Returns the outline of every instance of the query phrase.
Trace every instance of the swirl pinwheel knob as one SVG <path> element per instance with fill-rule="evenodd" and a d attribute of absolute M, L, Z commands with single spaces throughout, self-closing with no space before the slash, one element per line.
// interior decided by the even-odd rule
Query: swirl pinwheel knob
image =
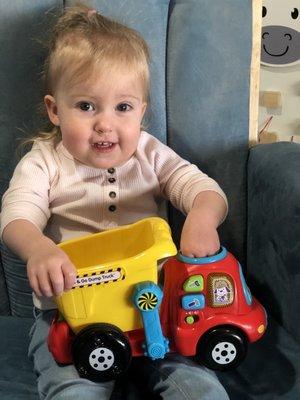
<path fill-rule="evenodd" d="M 158 303 L 158 299 L 156 295 L 155 294 L 150 292 L 147 292 L 140 295 L 137 301 L 138 308 L 143 311 L 148 311 L 152 310 L 156 308 Z"/>

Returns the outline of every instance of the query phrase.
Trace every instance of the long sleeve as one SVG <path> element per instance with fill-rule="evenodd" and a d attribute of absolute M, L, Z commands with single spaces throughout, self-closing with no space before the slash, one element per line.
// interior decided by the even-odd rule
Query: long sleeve
<path fill-rule="evenodd" d="M 194 200 L 198 193 L 205 191 L 213 191 L 218 193 L 224 200 L 227 206 L 227 201 L 226 196 L 216 181 L 211 178 L 204 173 L 195 165 L 182 158 L 170 148 L 148 134 L 145 133 L 147 140 L 145 140 L 144 151 L 148 158 L 150 163 L 152 163 L 159 182 L 162 195 L 166 198 L 170 200 L 174 207 L 186 214 L 191 210 Z"/>
<path fill-rule="evenodd" d="M 25 219 L 31 222 L 42 231 L 45 227 L 50 216 L 49 203 L 49 194 L 50 182 L 49 169 L 41 151 L 37 148 L 33 148 L 30 152 L 26 154 L 18 164 L 15 170 L 9 186 L 2 199 L 1 222 L 1 236 L 6 225 L 12 221 L 18 219 Z"/>

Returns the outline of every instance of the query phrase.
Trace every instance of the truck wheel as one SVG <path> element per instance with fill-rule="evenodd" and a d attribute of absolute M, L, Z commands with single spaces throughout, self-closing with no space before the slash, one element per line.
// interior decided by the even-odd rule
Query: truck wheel
<path fill-rule="evenodd" d="M 209 368 L 214 370 L 227 371 L 236 367 L 240 364 L 245 357 L 247 352 L 247 340 L 241 332 L 231 327 L 222 327 L 220 328 L 216 328 L 210 331 L 201 338 L 198 344 L 197 349 L 196 359 Z"/>
<path fill-rule="evenodd" d="M 79 374 L 82 378 L 86 378 L 96 382 L 102 382 L 116 379 L 126 371 L 130 364 L 131 358 L 131 348 L 127 338 L 120 329 L 113 325 L 104 323 L 100 324 L 95 324 L 88 327 L 79 332 L 74 341 L 72 351 L 74 364 Z"/>

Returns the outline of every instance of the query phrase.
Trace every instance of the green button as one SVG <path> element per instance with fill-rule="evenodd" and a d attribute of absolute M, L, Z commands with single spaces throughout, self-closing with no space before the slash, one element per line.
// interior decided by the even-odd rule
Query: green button
<path fill-rule="evenodd" d="M 187 324 L 193 324 L 194 322 L 194 317 L 192 316 L 187 316 L 185 319 L 185 320 Z"/>
<path fill-rule="evenodd" d="M 198 292 L 203 291 L 204 286 L 203 279 L 202 275 L 193 275 L 184 282 L 183 287 L 184 291 L 189 292 Z"/>

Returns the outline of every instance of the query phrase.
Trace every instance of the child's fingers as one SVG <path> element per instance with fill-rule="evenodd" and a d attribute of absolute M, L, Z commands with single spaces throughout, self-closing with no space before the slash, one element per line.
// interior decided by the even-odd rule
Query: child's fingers
<path fill-rule="evenodd" d="M 57 268 L 52 268 L 49 272 L 50 279 L 52 288 L 53 290 L 53 294 L 57 296 L 57 295 L 61 294 L 64 290 L 64 277 L 60 267 L 59 265 Z"/>
<path fill-rule="evenodd" d="M 219 251 L 220 247 L 220 241 L 216 240 L 209 243 L 201 243 L 203 242 L 197 243 L 198 242 L 183 243 L 180 249 L 181 252 L 184 256 L 198 258 L 210 256 L 216 255 L 215 254 Z"/>
<path fill-rule="evenodd" d="M 40 290 L 42 294 L 43 295 L 47 297 L 52 297 L 53 295 L 53 290 L 51 280 L 47 270 L 41 270 L 38 275 L 37 277 L 38 279 Z"/>
<path fill-rule="evenodd" d="M 42 292 L 41 292 L 37 276 L 36 276 L 32 274 L 28 274 L 28 277 L 30 285 L 34 293 L 39 297 L 43 296 L 42 295 Z"/>
<path fill-rule="evenodd" d="M 64 277 L 64 289 L 67 290 L 71 289 L 74 285 L 76 278 L 76 270 L 74 266 L 71 262 L 64 262 L 62 266 L 62 270 Z"/>

